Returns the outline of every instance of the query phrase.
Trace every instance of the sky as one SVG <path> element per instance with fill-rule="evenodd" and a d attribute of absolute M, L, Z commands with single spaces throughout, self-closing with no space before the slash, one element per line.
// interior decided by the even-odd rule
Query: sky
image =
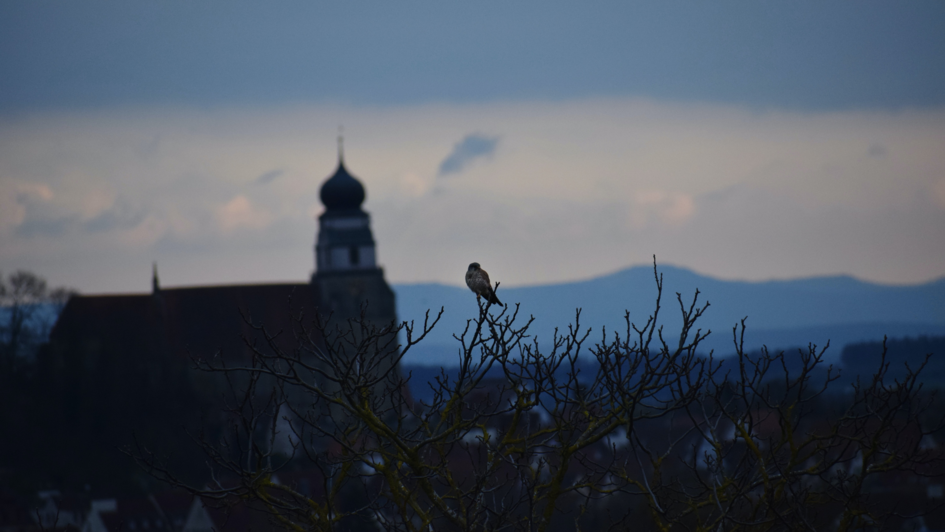
<path fill-rule="evenodd" d="M 364 183 L 381 265 L 392 283 L 437 282 L 460 285 L 468 262 L 478 261 L 508 287 L 585 279 L 656 259 L 723 279 L 762 280 L 845 274 L 880 283 L 914 284 L 945 276 L 945 28 L 945 4 L 938 2 L 542 2 L 435 3 L 427 2 L 58 2 L 13 0 L 0 6 L 0 273 L 24 268 L 86 293 L 148 291 L 155 260 L 164 286 L 303 281 L 312 273 L 319 186 L 337 166 L 336 136 L 343 125 L 346 167 Z"/>

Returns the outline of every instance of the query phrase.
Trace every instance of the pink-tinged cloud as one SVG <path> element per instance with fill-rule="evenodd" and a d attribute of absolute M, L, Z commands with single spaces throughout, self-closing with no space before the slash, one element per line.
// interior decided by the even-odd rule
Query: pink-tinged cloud
<path fill-rule="evenodd" d="M 876 281 L 918 282 L 945 275 L 945 249 L 937 243 L 945 232 L 945 109 L 890 112 L 868 111 L 801 113 L 627 99 L 597 99 L 576 101 L 370 107 L 331 105 L 209 109 L 157 108 L 42 114 L 18 121 L 0 121 L 0 213 L 0 270 L 26 268 L 40 271 L 54 282 L 93 292 L 145 288 L 152 260 L 158 260 L 167 284 L 304 280 L 313 268 L 312 247 L 320 211 L 319 186 L 337 167 L 336 124 L 346 124 L 345 165 L 364 183 L 380 260 L 390 281 L 463 283 L 456 273 L 475 260 L 499 270 L 508 286 L 586 278 L 651 260 L 651 256 L 724 279 L 762 279 L 845 273 Z M 503 140 L 487 164 L 468 164 L 456 178 L 439 178 L 441 162 L 470 131 L 487 131 Z"/>

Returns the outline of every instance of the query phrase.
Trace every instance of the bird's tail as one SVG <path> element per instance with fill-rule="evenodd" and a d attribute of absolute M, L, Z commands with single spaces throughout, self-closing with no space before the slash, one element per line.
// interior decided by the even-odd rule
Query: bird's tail
<path fill-rule="evenodd" d="M 494 292 L 490 291 L 490 297 L 489 302 L 493 304 L 497 304 L 501 306 L 503 305 Z"/>

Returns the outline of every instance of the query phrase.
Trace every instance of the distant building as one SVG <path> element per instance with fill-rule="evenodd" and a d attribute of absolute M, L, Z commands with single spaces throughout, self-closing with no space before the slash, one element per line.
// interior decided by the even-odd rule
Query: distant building
<path fill-rule="evenodd" d="M 87 518 L 81 528 L 81 532 L 137 532 L 141 531 L 156 532 L 175 532 L 183 530 L 195 501 L 194 497 L 186 493 L 170 491 L 144 497 L 93 500 Z"/>
<path fill-rule="evenodd" d="M 343 158 L 339 153 L 339 162 L 337 170 L 323 185 L 319 195 L 326 210 L 319 216 L 319 230 L 315 246 L 316 269 L 311 280 L 321 310 L 334 312 L 340 317 L 354 317 L 359 315 L 361 305 L 367 303 L 367 317 L 380 324 L 397 320 L 394 293 L 384 279 L 382 269 L 377 266 L 375 243 L 370 226 L 370 215 L 360 208 L 365 198 L 364 186 L 345 169 Z"/>
<path fill-rule="evenodd" d="M 68 301 L 51 334 L 51 341 L 88 352 L 105 349 L 117 350 L 127 353 L 140 350 L 148 342 L 151 348 L 179 355 L 210 355 L 217 350 L 240 350 L 241 336 L 249 333 L 250 326 L 240 317 L 241 310 L 254 323 L 261 324 L 274 331 L 285 324 L 292 312 L 301 308 L 326 314 L 333 313 L 338 320 L 358 316 L 362 305 L 367 305 L 367 317 L 379 324 L 396 321 L 395 296 L 376 261 L 376 249 L 370 225 L 370 216 L 361 207 L 365 197 L 364 186 L 349 173 L 340 155 L 336 172 L 322 184 L 320 196 L 326 210 L 319 217 L 319 227 L 315 248 L 315 270 L 309 283 L 232 285 L 166 289 L 160 286 L 156 266 L 153 273 L 151 294 L 75 296 Z"/>
<path fill-rule="evenodd" d="M 183 435 L 182 426 L 195 431 L 220 418 L 219 408 L 212 405 L 222 390 L 221 376 L 193 371 L 191 357 L 209 359 L 218 354 L 225 360 L 245 360 L 252 342 L 262 342 L 261 325 L 272 335 L 282 331 L 276 342 L 281 348 L 293 349 L 301 322 L 295 321 L 301 314 L 309 325 L 317 312 L 340 324 L 365 312 L 366 319 L 380 326 L 396 321 L 395 297 L 377 262 L 369 215 L 361 207 L 366 195 L 363 185 L 348 172 L 340 155 L 335 173 L 322 184 L 320 197 L 326 209 L 320 217 L 315 252 L 315 270 L 308 283 L 262 284 L 176 288 L 161 287 L 155 266 L 150 294 L 74 296 L 67 303 L 53 329 L 42 356 L 50 374 L 50 425 L 56 427 L 57 437 L 47 440 L 55 482 L 102 486 L 128 470 L 129 465 L 115 457 L 118 446 L 131 445 L 131 433 L 152 445 L 172 451 Z"/>

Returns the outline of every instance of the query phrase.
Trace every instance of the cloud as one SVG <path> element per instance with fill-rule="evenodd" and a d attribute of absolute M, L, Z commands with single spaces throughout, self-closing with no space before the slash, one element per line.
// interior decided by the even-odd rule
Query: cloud
<path fill-rule="evenodd" d="M 648 223 L 651 217 L 655 217 L 660 222 L 673 226 L 679 226 L 690 220 L 695 213 L 696 209 L 693 197 L 687 194 L 679 193 L 669 193 L 658 190 L 650 190 L 636 194 L 633 200 L 631 219 L 634 227 L 643 227 Z"/>
<path fill-rule="evenodd" d="M 939 208 L 945 209 L 945 178 L 940 178 L 933 184 L 931 188 L 932 194 L 932 200 Z"/>
<path fill-rule="evenodd" d="M 29 217 L 16 227 L 16 234 L 21 237 L 48 236 L 56 237 L 64 235 L 68 229 L 76 224 L 77 220 L 75 217 L 43 218 L 41 217 Z"/>
<path fill-rule="evenodd" d="M 265 209 L 259 208 L 252 204 L 246 196 L 242 195 L 238 195 L 217 210 L 217 215 L 220 226 L 225 232 L 230 232 L 237 229 L 260 229 L 264 228 L 270 224 L 272 220 L 271 216 Z"/>
<path fill-rule="evenodd" d="M 318 190 L 337 165 L 335 123 L 347 124 L 346 166 L 365 186 L 379 260 L 391 282 L 462 282 L 461 273 L 472 260 L 495 265 L 507 286 L 585 278 L 657 258 L 722 278 L 760 279 L 843 272 L 882 282 L 918 282 L 945 275 L 945 247 L 936 246 L 945 224 L 945 109 L 803 113 L 614 98 L 588 100 L 404 106 L 306 105 L 201 109 L 172 107 L 33 114 L 0 123 L 0 267 L 41 269 L 52 282 L 76 286 L 85 291 L 146 290 L 151 259 L 158 259 L 176 283 L 261 282 L 306 279 L 313 267 L 312 246 L 321 209 Z M 502 152 L 486 165 L 463 143 L 472 136 L 497 141 L 482 132 L 500 132 Z M 463 179 L 437 178 L 446 153 L 457 161 Z M 139 146 L 160 135 L 161 147 L 153 157 L 138 157 Z M 285 169 L 267 185 L 255 185 L 261 176 Z M 884 146 L 886 157 L 868 156 L 872 144 Z"/>
<path fill-rule="evenodd" d="M 90 218 L 84 216 L 74 209 L 65 209 L 47 204 L 24 208 L 22 217 L 15 227 L 16 234 L 26 238 L 39 236 L 50 237 L 60 237 L 68 233 L 77 238 L 83 237 L 74 231 L 92 233 L 106 233 L 131 230 L 139 226 L 145 219 L 147 215 L 144 209 L 132 207 L 127 201 L 119 201 Z"/>
<path fill-rule="evenodd" d="M 477 159 L 491 157 L 494 153 L 499 141 L 499 137 L 488 137 L 478 134 L 470 134 L 463 138 L 463 140 L 454 145 L 452 152 L 440 163 L 438 176 L 442 177 L 447 175 L 461 172 L 471 163 Z"/>
<path fill-rule="evenodd" d="M 646 95 L 681 101 L 731 102 L 763 108 L 842 109 L 882 106 L 892 108 L 945 104 L 941 52 L 945 46 L 945 13 L 936 1 L 910 2 L 908 10 L 893 2 L 870 2 L 868 9 L 855 2 L 757 3 L 733 2 L 613 2 L 590 9 L 579 2 L 547 2 L 539 9 L 527 2 L 501 3 L 501 17 L 473 3 L 396 3 L 373 0 L 360 10 L 339 2 L 328 8 L 318 2 L 257 3 L 211 0 L 194 7 L 191 2 L 151 3 L 125 2 L 120 10 L 106 2 L 58 2 L 53 10 L 44 2 L 0 2 L 0 34 L 5 45 L 0 63 L 0 110 L 17 112 L 25 108 L 87 108 L 172 101 L 203 108 L 249 101 L 275 105 L 295 101 L 351 101 L 379 105 L 419 102 L 481 102 L 536 98 L 565 99 L 600 94 Z M 227 24 L 217 23 L 224 12 Z"/>
<path fill-rule="evenodd" d="M 255 179 L 255 184 L 266 184 L 270 183 L 284 174 L 286 172 L 282 169 L 276 169 L 264 173 Z"/>
<path fill-rule="evenodd" d="M 26 221 L 30 204 L 41 202 L 49 202 L 53 197 L 52 190 L 46 184 L 5 182 L 0 184 L 0 231 L 18 226 Z"/>
<path fill-rule="evenodd" d="M 126 202 L 119 201 L 110 208 L 103 211 L 93 218 L 83 223 L 86 230 L 93 232 L 106 232 L 104 231 L 131 229 L 139 225 L 145 219 L 146 214 L 143 210 L 134 208 Z"/>
<path fill-rule="evenodd" d="M 406 172 L 400 176 L 399 183 L 400 191 L 406 196 L 415 198 L 423 196 L 430 188 L 430 183 L 415 172 Z"/>

